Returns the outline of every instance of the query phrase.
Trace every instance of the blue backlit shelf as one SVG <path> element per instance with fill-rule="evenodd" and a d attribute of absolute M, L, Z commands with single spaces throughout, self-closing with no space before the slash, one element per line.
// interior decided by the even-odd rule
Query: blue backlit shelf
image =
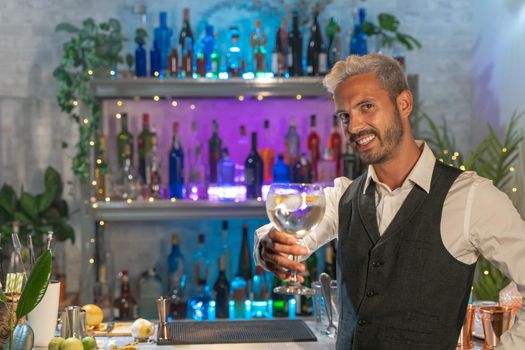
<path fill-rule="evenodd" d="M 96 203 L 93 213 L 96 220 L 113 221 L 159 221 L 221 219 L 226 217 L 235 218 L 266 218 L 265 203 L 262 201 L 250 200 L 238 203 L 234 202 L 214 202 L 202 201 L 180 200 L 173 202 L 169 200 L 157 200 L 153 202 L 143 201 L 136 201 L 129 203 L 121 201 L 101 202 Z"/>
<path fill-rule="evenodd" d="M 329 96 L 322 84 L 322 77 L 299 77 L 295 78 L 258 78 L 250 80 L 246 80 L 239 78 L 225 79 L 227 80 L 201 78 L 197 79 L 182 79 L 132 78 L 100 79 L 92 79 L 91 86 L 97 98 L 129 98 L 158 96 L 181 97 L 236 97 L 241 95 L 248 96 L 254 96 L 261 95 L 265 97 L 294 97 L 298 95 L 309 97 Z"/>

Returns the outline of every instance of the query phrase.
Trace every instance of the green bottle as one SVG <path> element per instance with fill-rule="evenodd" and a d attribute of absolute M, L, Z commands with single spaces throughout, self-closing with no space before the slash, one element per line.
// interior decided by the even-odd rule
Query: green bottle
<path fill-rule="evenodd" d="M 128 130 L 128 117 L 127 113 L 121 113 L 121 131 L 118 135 L 117 139 L 118 159 L 119 168 L 123 167 L 126 157 L 128 156 L 126 150 L 126 145 L 129 145 L 130 151 L 131 152 L 129 156 L 133 161 L 133 136 Z"/>

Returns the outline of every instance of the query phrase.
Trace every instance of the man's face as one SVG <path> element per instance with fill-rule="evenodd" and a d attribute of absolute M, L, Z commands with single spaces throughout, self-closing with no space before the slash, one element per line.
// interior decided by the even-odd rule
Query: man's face
<path fill-rule="evenodd" d="M 348 78 L 339 85 L 335 92 L 336 114 L 342 119 L 344 131 L 354 150 L 365 163 L 372 164 L 379 164 L 393 158 L 396 148 L 402 140 L 404 130 L 399 112 L 388 93 L 381 85 L 377 79 L 375 73 L 365 73 Z"/>

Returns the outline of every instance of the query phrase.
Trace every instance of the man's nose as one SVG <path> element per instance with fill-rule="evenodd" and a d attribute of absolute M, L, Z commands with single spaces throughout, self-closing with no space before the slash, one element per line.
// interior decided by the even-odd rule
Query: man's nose
<path fill-rule="evenodd" d="M 365 129 L 365 123 L 363 119 L 359 114 L 356 114 L 351 117 L 347 130 L 351 133 L 349 134 L 355 134 L 364 129 Z"/>

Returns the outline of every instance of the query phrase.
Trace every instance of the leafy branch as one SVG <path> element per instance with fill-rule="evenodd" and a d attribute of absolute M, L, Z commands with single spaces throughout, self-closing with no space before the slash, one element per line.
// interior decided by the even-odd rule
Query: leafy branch
<path fill-rule="evenodd" d="M 414 37 L 408 34 L 402 33 L 398 31 L 400 21 L 393 15 L 385 13 L 380 13 L 378 16 L 378 25 L 368 21 L 363 24 L 362 27 L 363 32 L 368 36 L 378 35 L 380 39 L 383 47 L 392 47 L 397 41 L 409 51 L 413 50 L 416 48 L 421 48 L 421 43 Z"/>

